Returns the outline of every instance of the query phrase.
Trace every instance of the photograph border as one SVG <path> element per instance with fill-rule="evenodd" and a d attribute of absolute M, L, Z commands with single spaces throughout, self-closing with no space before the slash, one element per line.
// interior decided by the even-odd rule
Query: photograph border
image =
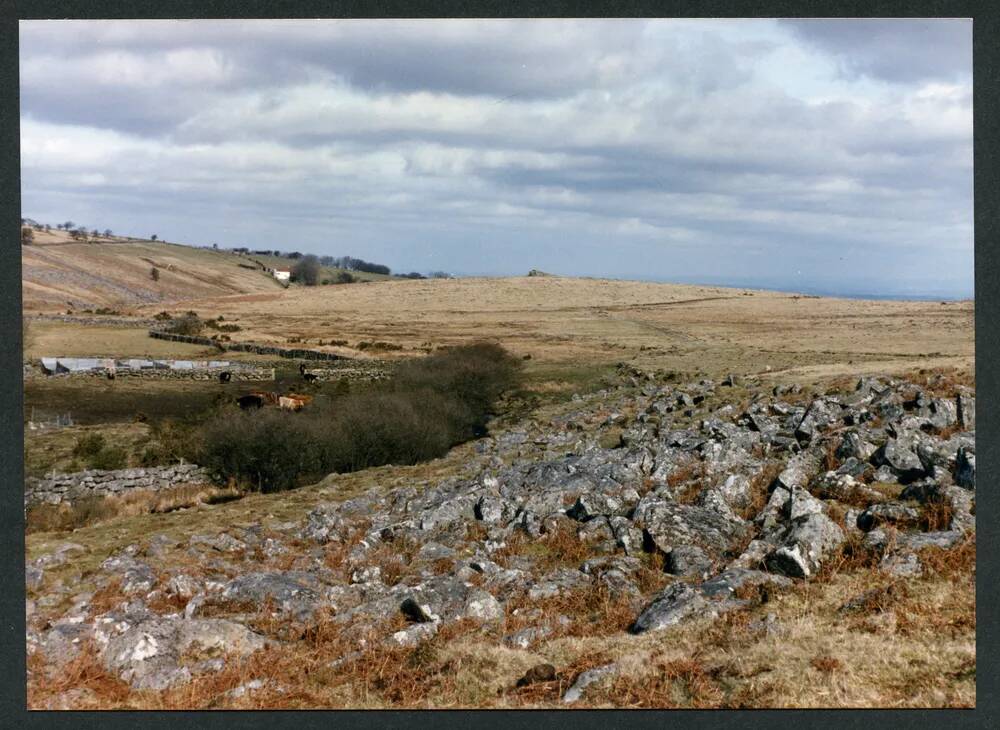
<path fill-rule="evenodd" d="M 1000 73 L 1000 25 L 995 7 L 986 2 L 741 2 L 724 0 L 656 2 L 492 2 L 485 0 L 462 2 L 363 2 L 316 2 L 211 0 L 163 2 L 138 1 L 39 0 L 4 4 L 0 21 L 0 81 L 2 85 L 0 159 L 7 193 L 0 197 L 10 243 L 2 247 L 0 294 L 5 331 L 0 412 L 3 438 L 0 455 L 5 466 L 0 545 L 5 558 L 0 576 L 0 641 L 6 670 L 0 682 L 0 717 L 8 727 L 175 727 L 189 722 L 193 727 L 320 727 L 333 723 L 339 728 L 391 727 L 427 723 L 443 728 L 475 726 L 514 728 L 545 726 L 582 728 L 615 726 L 654 727 L 677 723 L 683 727 L 797 728 L 808 727 L 866 728 L 876 724 L 888 727 L 983 728 L 1000 726 L 1000 677 L 997 670 L 998 636 L 997 494 L 993 487 L 998 469 L 996 410 L 999 374 L 997 346 L 1000 196 L 996 164 L 999 156 L 997 78 Z M 977 708 L 966 710 L 704 710 L 591 710 L 313 711 L 47 712 L 26 710 L 26 692 L 23 479 L 23 376 L 20 358 L 21 312 L 20 254 L 12 243 L 19 240 L 20 201 L 18 26 L 19 19 L 324 18 L 526 17 L 857 17 L 944 17 L 973 19 L 974 84 L 976 393 L 981 405 L 977 420 L 977 460 L 981 487 L 977 501 L 977 606 Z"/>

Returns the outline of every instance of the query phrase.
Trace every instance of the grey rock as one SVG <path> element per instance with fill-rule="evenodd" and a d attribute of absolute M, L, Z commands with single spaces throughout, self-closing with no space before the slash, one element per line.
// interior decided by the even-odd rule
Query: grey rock
<path fill-rule="evenodd" d="M 576 501 L 566 513 L 571 518 L 584 522 L 600 516 L 611 516 L 620 515 L 625 505 L 622 500 L 612 495 L 597 493 L 586 493 L 578 497 Z"/>
<path fill-rule="evenodd" d="M 477 502 L 475 506 L 475 514 L 476 518 L 488 524 L 506 525 L 513 519 L 516 512 L 516 507 L 509 501 L 500 497 L 489 495 L 483 495 Z"/>
<path fill-rule="evenodd" d="M 587 687 L 603 679 L 612 675 L 618 671 L 618 664 L 612 663 L 603 666 L 588 670 L 580 674 L 571 686 L 562 697 L 562 701 L 567 704 L 579 701 L 582 697 Z"/>
<path fill-rule="evenodd" d="M 874 463 L 881 466 L 887 466 L 902 482 L 911 481 L 920 478 L 926 474 L 924 467 L 917 453 L 918 442 L 916 436 L 908 432 L 902 432 L 895 438 L 891 438 L 880 448 L 876 451 L 872 458 Z"/>
<path fill-rule="evenodd" d="M 792 577 L 805 578 L 812 576 L 826 558 L 840 548 L 845 539 L 843 530 L 823 513 L 813 513 L 800 520 L 793 523 L 785 537 L 784 544 L 765 559 L 765 564 L 769 570 Z"/>
<path fill-rule="evenodd" d="M 630 633 L 639 634 L 671 627 L 690 617 L 699 614 L 708 614 L 712 611 L 708 600 L 700 591 L 686 583 L 678 582 L 669 586 L 654 599 L 639 615 L 630 628 Z"/>
<path fill-rule="evenodd" d="M 666 561 L 666 571 L 672 574 L 682 576 L 694 576 L 705 579 L 713 568 L 713 562 L 703 550 L 696 546 L 677 546 L 668 553 Z"/>
<path fill-rule="evenodd" d="M 578 570 L 559 568 L 546 574 L 528 590 L 528 596 L 530 600 L 536 600 L 553 597 L 582 589 L 590 584 L 590 579 L 585 574 Z"/>
<path fill-rule="evenodd" d="M 166 586 L 166 589 L 168 593 L 184 599 L 190 599 L 199 592 L 200 587 L 197 581 L 188 575 L 180 574 L 171 577 Z"/>
<path fill-rule="evenodd" d="M 416 623 L 392 634 L 387 641 L 388 644 L 396 646 L 409 647 L 415 646 L 424 641 L 433 637 L 439 631 L 439 622 L 433 622 L 429 623 Z"/>
<path fill-rule="evenodd" d="M 729 568 L 718 575 L 703 583 L 699 588 L 700 592 L 710 599 L 727 601 L 732 598 L 736 591 L 744 586 L 749 585 L 757 586 L 766 585 L 782 588 L 790 586 L 792 582 L 788 578 L 758 570 L 734 568 Z M 733 607 L 732 604 L 727 605 L 723 604 L 722 609 Z"/>
<path fill-rule="evenodd" d="M 221 533 L 216 535 L 193 535 L 188 542 L 193 546 L 204 546 L 220 552 L 239 552 L 247 549 L 247 545 L 243 542 L 225 533 Z"/>
<path fill-rule="evenodd" d="M 30 564 L 25 566 L 26 587 L 30 591 L 36 591 L 42 586 L 44 578 L 44 571 L 40 568 Z"/>
<path fill-rule="evenodd" d="M 502 619 L 505 614 L 503 606 L 494 596 L 486 591 L 477 589 L 471 591 L 465 602 L 463 614 L 465 617 L 488 621 L 494 621 Z"/>
<path fill-rule="evenodd" d="M 104 561 L 101 566 L 104 571 L 117 575 L 121 583 L 121 589 L 125 594 L 145 593 L 151 590 L 157 583 L 157 578 L 155 573 L 149 565 L 130 557 L 121 557 L 115 556 Z"/>
<path fill-rule="evenodd" d="M 866 532 L 881 524 L 900 525 L 908 525 L 916 523 L 920 516 L 920 512 L 915 508 L 899 502 L 884 502 L 884 503 L 872 505 L 865 509 L 859 516 L 857 522 L 858 527 Z"/>
<path fill-rule="evenodd" d="M 844 460 L 852 458 L 862 462 L 866 461 L 875 453 L 876 449 L 875 445 L 864 439 L 862 435 L 856 431 L 848 431 L 843 437 L 840 444 L 837 448 L 835 454 L 839 459 Z"/>
<path fill-rule="evenodd" d="M 345 527 L 345 521 L 339 513 L 341 506 L 331 503 L 326 503 L 314 509 L 308 514 L 304 532 L 305 537 L 321 544 L 341 540 L 341 533 Z"/>
<path fill-rule="evenodd" d="M 954 547 L 965 537 L 963 533 L 957 530 L 916 533 L 900 533 L 897 537 L 897 543 L 900 548 L 917 551 L 929 547 L 935 547 L 943 549 L 948 549 Z"/>
<path fill-rule="evenodd" d="M 880 563 L 880 569 L 885 572 L 895 577 L 912 577 L 919 576 L 922 572 L 923 566 L 917 555 L 914 552 L 906 551 L 907 552 L 895 553 L 884 556 Z"/>
<path fill-rule="evenodd" d="M 552 629 L 545 626 L 529 627 L 503 637 L 502 642 L 507 646 L 511 648 L 522 649 L 528 649 L 533 645 L 539 641 L 552 633 Z"/>
<path fill-rule="evenodd" d="M 956 485 L 969 489 L 975 489 L 976 467 L 975 454 L 970 452 L 967 448 L 963 446 L 958 449 L 956 456 L 954 477 Z"/>
<path fill-rule="evenodd" d="M 421 546 L 417 554 L 418 559 L 430 561 L 452 558 L 455 556 L 455 550 L 444 545 L 434 542 L 428 542 Z"/>
<path fill-rule="evenodd" d="M 668 553 L 676 546 L 693 545 L 700 547 L 713 559 L 718 557 L 729 548 L 733 541 L 745 535 L 750 526 L 730 512 L 724 513 L 712 508 L 694 505 L 679 504 L 647 495 L 636 508 L 633 520 L 637 527 L 643 528 L 652 542 L 659 550 Z"/>
<path fill-rule="evenodd" d="M 419 623 L 434 623 L 440 620 L 440 616 L 433 612 L 429 604 L 421 603 L 415 596 L 407 596 L 400 605 L 400 611 L 410 620 Z"/>
<path fill-rule="evenodd" d="M 197 653 L 231 653 L 245 655 L 265 647 L 268 641 L 239 624 L 221 619 L 150 619 L 111 639 L 100 653 L 101 659 L 107 669 L 115 673 L 134 688 L 160 690 L 191 680 L 191 671 L 180 664 L 181 658 Z"/>
<path fill-rule="evenodd" d="M 624 550 L 626 555 L 633 556 L 643 553 L 643 535 L 642 530 L 635 526 L 632 521 L 624 517 L 616 516 L 609 518 L 608 523 L 613 533 L 616 544 Z"/>
<path fill-rule="evenodd" d="M 964 429 L 975 429 L 975 398 L 969 395 L 959 394 L 956 398 L 956 415 L 957 421 Z"/>
<path fill-rule="evenodd" d="M 301 616 L 309 615 L 317 608 L 321 600 L 317 590 L 316 580 L 310 574 L 298 572 L 257 572 L 241 575 L 227 583 L 221 593 L 221 600 L 244 604 L 262 605 L 271 600 L 278 610 Z"/>

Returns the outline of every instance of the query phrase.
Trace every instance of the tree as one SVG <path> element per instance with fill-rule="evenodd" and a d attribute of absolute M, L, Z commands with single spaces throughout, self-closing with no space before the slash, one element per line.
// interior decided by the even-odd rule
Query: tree
<path fill-rule="evenodd" d="M 104 234 L 105 237 L 110 237 L 113 235 L 111 229 L 105 229 Z"/>
<path fill-rule="evenodd" d="M 309 254 L 298 260 L 291 269 L 291 279 L 309 286 L 315 286 L 319 281 L 319 277 L 321 269 L 317 256 Z"/>
<path fill-rule="evenodd" d="M 72 221 L 66 221 L 63 225 L 62 227 L 66 230 L 68 231 L 73 228 L 74 224 Z"/>
<path fill-rule="evenodd" d="M 33 230 L 29 227 L 21 227 L 21 245 L 29 245 L 33 242 L 34 234 Z"/>
<path fill-rule="evenodd" d="M 154 282 L 158 282 L 160 278 L 160 273 L 157 267 L 153 266 L 150 271 L 150 277 Z"/>
<path fill-rule="evenodd" d="M 157 234 L 153 234 L 150 238 L 151 241 L 156 241 L 158 237 L 157 238 Z"/>

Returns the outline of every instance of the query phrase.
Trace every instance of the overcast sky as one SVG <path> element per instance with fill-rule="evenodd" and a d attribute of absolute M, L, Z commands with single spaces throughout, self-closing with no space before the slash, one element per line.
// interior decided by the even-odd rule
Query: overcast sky
<path fill-rule="evenodd" d="M 200 245 L 245 246 L 363 257 L 402 271 L 443 269 L 460 274 L 521 275 L 534 267 L 560 274 L 745 285 L 851 294 L 971 296 L 973 281 L 971 21 L 721 20 L 645 21 L 30 21 L 21 23 L 22 208 L 24 216 Z"/>

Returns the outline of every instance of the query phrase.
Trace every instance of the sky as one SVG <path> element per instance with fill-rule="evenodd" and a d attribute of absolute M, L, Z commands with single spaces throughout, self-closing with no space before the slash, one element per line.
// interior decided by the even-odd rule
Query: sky
<path fill-rule="evenodd" d="M 969 20 L 531 20 L 205 21 L 22 21 L 20 25 L 21 189 L 23 216 L 199 245 L 243 246 L 365 258 L 401 272 L 443 270 L 459 275 L 522 275 L 532 268 L 568 275 L 746 286 L 846 295 L 969 297 L 973 292 L 972 26 Z"/>

